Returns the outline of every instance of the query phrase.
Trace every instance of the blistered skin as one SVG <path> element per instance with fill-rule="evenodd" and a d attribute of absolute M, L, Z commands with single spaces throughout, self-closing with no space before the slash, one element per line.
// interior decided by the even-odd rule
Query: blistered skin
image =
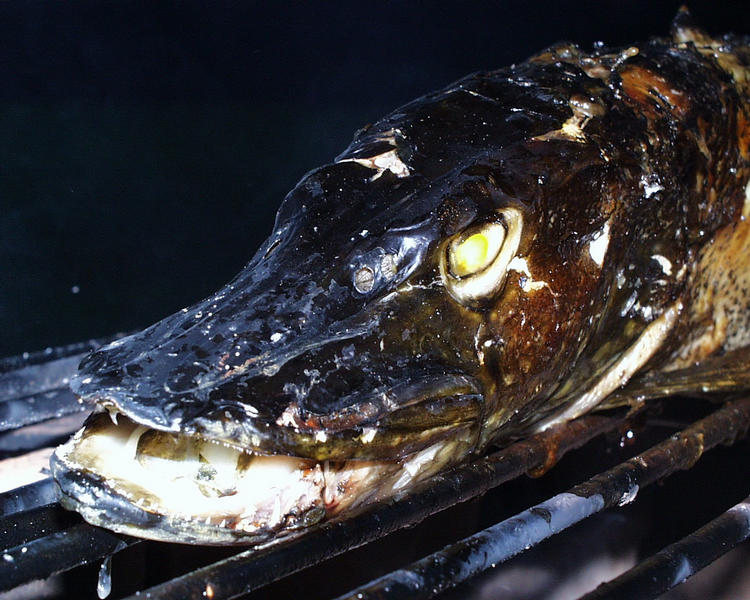
<path fill-rule="evenodd" d="M 134 335 L 96 351 L 84 361 L 71 386 L 77 394 L 146 427 L 225 444 L 250 454 L 286 455 L 317 462 L 363 460 L 402 465 L 427 448 L 449 448 L 449 440 L 464 439 L 444 466 L 492 443 L 573 418 L 599 406 L 614 391 L 646 371 L 676 369 L 748 345 L 750 173 L 747 72 L 750 56 L 747 40 L 730 36 L 717 40 L 687 26 L 681 14 L 670 38 L 588 53 L 573 45 L 557 45 L 518 65 L 468 77 L 406 105 L 361 131 L 337 161 L 310 172 L 283 201 L 271 236 L 240 274 L 214 295 Z M 74 447 L 56 467 L 69 506 L 82 504 L 69 484 L 76 462 Z M 161 538 L 188 539 L 173 522 Z M 372 478 L 365 483 L 370 492 L 379 485 Z M 78 465 L 82 478 L 92 469 Z"/>

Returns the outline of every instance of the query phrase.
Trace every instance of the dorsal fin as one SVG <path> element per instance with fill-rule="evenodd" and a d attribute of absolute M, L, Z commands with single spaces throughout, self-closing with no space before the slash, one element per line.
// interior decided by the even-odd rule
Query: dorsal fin
<path fill-rule="evenodd" d="M 696 25 L 692 15 L 686 5 L 682 5 L 679 9 L 672 22 L 670 32 L 673 39 L 676 43 L 681 43 L 692 42 L 697 46 L 709 46 L 712 40 L 708 34 L 702 29 Z"/>

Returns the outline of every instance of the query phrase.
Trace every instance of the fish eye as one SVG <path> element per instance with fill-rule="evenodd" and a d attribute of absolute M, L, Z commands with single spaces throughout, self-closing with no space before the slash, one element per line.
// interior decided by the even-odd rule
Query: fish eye
<path fill-rule="evenodd" d="M 448 251 L 448 264 L 451 274 L 460 279 L 474 274 L 486 268 L 498 254 L 505 236 L 505 229 L 500 223 L 492 223 L 487 225 L 483 231 L 459 237 L 450 244 Z"/>
<path fill-rule="evenodd" d="M 444 284 L 452 296 L 460 302 L 470 304 L 495 294 L 502 289 L 508 265 L 517 252 L 521 234 L 523 218 L 519 210 L 507 207 L 497 211 L 495 220 L 476 226 L 471 227 L 448 240 L 440 260 L 440 271 Z"/>

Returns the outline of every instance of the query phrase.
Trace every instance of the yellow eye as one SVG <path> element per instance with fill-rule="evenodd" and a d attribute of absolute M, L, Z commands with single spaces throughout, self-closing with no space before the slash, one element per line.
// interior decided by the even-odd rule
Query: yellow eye
<path fill-rule="evenodd" d="M 514 207 L 506 207 L 498 210 L 499 221 L 490 222 L 480 226 L 471 228 L 449 241 L 440 259 L 440 270 L 443 281 L 450 294 L 457 300 L 466 304 L 473 304 L 484 298 L 492 296 L 502 290 L 508 265 L 516 253 L 519 245 L 523 223 L 521 212 Z"/>
<path fill-rule="evenodd" d="M 448 256 L 450 273 L 457 278 L 463 278 L 479 272 L 486 268 L 492 262 L 499 252 L 505 237 L 505 231 L 503 226 L 497 223 L 491 223 L 484 226 L 482 230 L 467 237 L 459 237 L 450 244 L 448 250 Z"/>
<path fill-rule="evenodd" d="M 478 271 L 486 264 L 489 244 L 486 236 L 481 233 L 472 235 L 456 246 L 452 253 L 451 270 L 457 277 L 462 277 Z"/>

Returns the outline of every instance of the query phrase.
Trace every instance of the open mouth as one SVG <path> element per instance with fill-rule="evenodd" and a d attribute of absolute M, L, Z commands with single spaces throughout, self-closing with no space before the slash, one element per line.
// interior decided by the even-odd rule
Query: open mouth
<path fill-rule="evenodd" d="M 282 455 L 264 455 L 200 437 L 155 430 L 136 423 L 120 414 L 115 421 L 104 411 L 92 415 L 82 429 L 53 454 L 52 471 L 60 489 L 62 504 L 82 514 L 87 521 L 119 532 L 162 541 L 211 544 L 258 544 L 310 526 L 371 501 L 389 497 L 464 457 L 474 439 L 468 430 L 462 430 L 400 460 L 361 460 L 321 461 Z"/>

